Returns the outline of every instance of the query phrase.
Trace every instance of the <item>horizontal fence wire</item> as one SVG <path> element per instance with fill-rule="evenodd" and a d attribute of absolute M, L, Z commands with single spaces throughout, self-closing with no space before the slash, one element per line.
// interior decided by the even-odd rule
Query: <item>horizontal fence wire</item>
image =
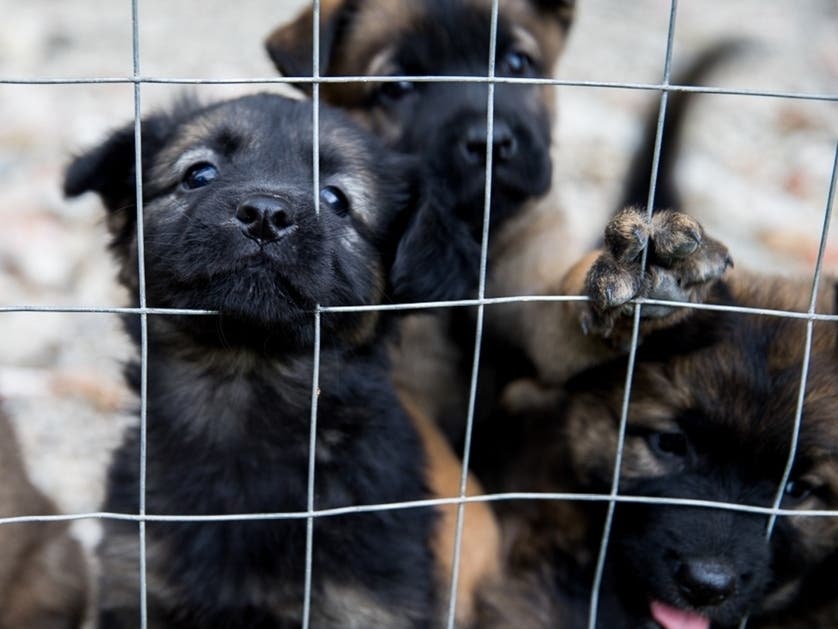
<path fill-rule="evenodd" d="M 494 297 L 445 301 L 413 302 L 389 304 L 335 306 L 321 306 L 309 313 L 350 313 L 384 311 L 403 311 L 496 305 L 516 303 L 551 302 L 585 302 L 591 300 L 587 296 L 573 295 L 519 295 L 521 296 Z M 674 308 L 735 313 L 746 315 L 838 322 L 838 314 L 823 313 L 744 306 L 684 302 L 645 298 L 627 300 L 626 304 L 667 306 Z M 30 313 L 53 314 L 57 313 L 96 314 L 191 316 L 204 316 L 221 314 L 216 310 L 154 308 L 41 306 L 24 306 L 0 306 L 0 313 Z"/>
<path fill-rule="evenodd" d="M 137 315 L 141 318 L 140 467 L 140 507 L 137 513 L 92 512 L 46 516 L 30 515 L 0 517 L 0 525 L 33 522 L 75 521 L 83 519 L 137 521 L 140 539 L 141 627 L 147 627 L 145 556 L 145 522 L 222 522 L 305 519 L 307 526 L 303 628 L 309 627 L 311 604 L 314 519 L 360 513 L 457 505 L 457 522 L 446 626 L 453 629 L 465 505 L 472 503 L 496 503 L 514 501 L 555 501 L 600 502 L 608 505 L 590 603 L 588 627 L 596 627 L 600 583 L 607 552 L 614 507 L 619 504 L 674 505 L 764 515 L 770 518 L 766 533 L 770 535 L 777 517 L 838 517 L 838 510 L 799 510 L 781 508 L 782 482 L 771 508 L 728 502 L 629 495 L 619 493 L 620 459 L 624 442 L 641 308 L 650 305 L 802 320 L 807 322 L 806 357 L 802 370 L 794 432 L 790 437 L 789 456 L 783 482 L 787 479 L 794 461 L 801 420 L 813 323 L 838 321 L 838 314 L 816 312 L 814 296 L 823 273 L 823 260 L 838 167 L 838 148 L 832 171 L 819 253 L 813 280 L 813 298 L 807 311 L 710 304 L 700 304 L 641 298 L 629 301 L 636 306 L 612 488 L 609 493 L 541 492 L 506 492 L 466 496 L 466 485 L 477 390 L 484 307 L 503 304 L 541 302 L 585 302 L 589 298 L 576 295 L 537 295 L 485 296 L 491 198 L 493 101 L 496 84 L 655 91 L 662 94 L 649 196 L 653 198 L 668 94 L 685 93 L 838 102 L 838 92 L 814 93 L 670 84 L 669 79 L 677 0 L 672 0 L 662 83 L 507 77 L 495 76 L 494 63 L 499 0 L 492 1 L 489 71 L 486 76 L 321 76 L 319 53 L 319 0 L 314 0 L 312 77 L 203 78 L 142 76 L 140 62 L 138 0 L 132 0 L 133 72 L 131 76 L 46 78 L 0 77 L 0 86 L 38 86 L 131 84 L 134 88 L 134 110 L 138 229 L 139 307 L 106 307 L 15 305 L 0 306 L 0 313 L 97 314 Z M 398 82 L 482 84 L 488 85 L 486 179 L 478 296 L 472 299 L 389 304 L 334 306 L 320 304 L 311 312 L 315 333 L 307 498 L 306 511 L 204 515 L 152 514 L 145 510 L 147 398 L 147 317 L 152 316 L 208 316 L 220 314 L 214 310 L 149 308 L 145 293 L 142 228 L 141 111 L 141 86 L 147 84 L 196 85 L 236 85 L 311 84 L 313 93 L 314 198 L 318 208 L 319 87 L 326 84 Z M 461 307 L 478 308 L 471 376 L 459 496 L 315 510 L 315 457 L 321 317 L 368 311 L 411 311 Z"/>
<path fill-rule="evenodd" d="M 771 516 L 811 518 L 838 518 L 838 509 L 801 510 L 767 507 L 731 502 L 678 498 L 620 494 L 616 496 L 600 493 L 553 492 L 505 492 L 501 493 L 487 493 L 462 497 L 451 497 L 339 507 L 309 511 L 293 511 L 249 513 L 192 515 L 182 514 L 148 514 L 144 515 L 110 512 L 93 512 L 51 515 L 30 515 L 0 517 L 0 525 L 33 522 L 72 521 L 88 519 L 155 522 L 216 522 L 231 521 L 305 519 L 311 517 L 331 517 L 378 511 L 388 511 L 485 502 L 534 501 L 605 502 L 613 500 L 619 503 L 667 505 L 718 509 L 728 511 Z"/>
<path fill-rule="evenodd" d="M 135 83 L 184 85 L 313 84 L 377 83 L 406 81 L 426 83 L 455 83 L 460 84 L 477 83 L 533 85 L 563 87 L 600 88 L 694 93 L 820 101 L 838 101 L 838 93 L 817 93 L 739 88 L 727 88 L 719 86 L 670 85 L 642 82 L 593 81 L 562 79 L 469 76 L 447 75 L 408 75 L 366 76 L 351 76 L 293 77 L 224 78 L 107 77 L 101 78 L 57 78 L 29 79 L 0 78 L 0 85 L 46 85 L 121 84 Z"/>

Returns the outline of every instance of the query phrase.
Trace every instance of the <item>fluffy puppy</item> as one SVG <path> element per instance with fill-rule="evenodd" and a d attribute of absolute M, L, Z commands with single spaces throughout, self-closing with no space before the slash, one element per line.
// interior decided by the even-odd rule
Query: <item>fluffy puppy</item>
<path fill-rule="evenodd" d="M 488 87 L 482 82 L 367 82 L 322 84 L 321 97 L 343 108 L 398 149 L 420 156 L 431 172 L 432 187 L 440 202 L 413 217 L 400 246 L 394 269 L 394 300 L 415 301 L 468 298 L 476 292 L 484 211 Z M 564 215 L 549 196 L 553 166 L 550 153 L 556 91 L 551 86 L 501 83 L 496 86 L 494 102 L 494 133 L 490 141 L 493 156 L 488 295 L 541 293 L 547 284 L 558 280 L 586 246 L 567 237 L 556 247 L 558 235 L 566 235 Z M 325 76 L 488 76 L 491 2 L 486 0 L 332 0 L 321 5 L 321 74 Z M 474 335 L 473 313 L 458 309 L 442 316 L 411 316 L 404 323 L 395 363 L 398 384 L 458 442 L 463 428 Z M 508 78 L 551 78 L 574 13 L 574 0 L 515 0 L 500 2 L 495 75 Z M 508 376 L 530 370 L 518 305 L 488 309 L 481 388 L 489 401 Z M 265 42 L 277 68 L 286 76 L 311 76 L 312 11 L 306 8 L 294 22 L 277 27 Z"/>
<path fill-rule="evenodd" d="M 802 514 L 778 517 L 771 538 L 766 540 L 767 515 L 721 508 L 618 502 L 606 561 L 599 608 L 598 627 L 677 629 L 736 627 L 746 615 L 752 628 L 830 627 L 838 621 L 838 588 L 832 576 L 838 567 L 838 518 L 806 516 L 805 511 L 838 509 L 838 439 L 834 419 L 838 410 L 838 331 L 834 322 L 815 323 L 798 448 L 788 482 L 780 484 L 790 451 L 804 355 L 806 324 L 803 320 L 703 311 L 674 314 L 674 310 L 647 305 L 631 393 L 619 488 L 622 495 L 735 503 L 768 508 L 780 494 L 782 507 Z M 677 214 L 659 215 L 651 226 L 636 212 L 623 212 L 611 223 L 603 255 L 582 265 L 586 292 L 594 300 L 582 315 L 591 340 L 607 337 L 601 356 L 617 355 L 574 376 L 562 391 L 542 392 L 543 405 L 514 413 L 528 447 L 528 460 L 516 462 L 509 489 L 610 493 L 626 375 L 626 360 L 619 355 L 631 323 L 623 304 L 632 297 L 683 297 L 718 303 L 806 312 L 812 283 L 731 273 L 716 281 L 727 257 L 722 247 L 688 225 L 693 221 Z M 586 627 L 591 580 L 600 545 L 605 509 L 603 503 L 548 501 L 509 508 L 510 562 L 521 581 L 514 587 L 549 603 L 533 626 L 555 626 L 557 616 L 568 627 Z M 486 596 L 487 626 L 507 626 L 502 590 Z M 835 313 L 835 283 L 825 281 L 816 304 L 819 313 Z M 641 275 L 637 261 L 645 234 L 650 234 L 649 271 Z"/>
<path fill-rule="evenodd" d="M 315 305 L 374 305 L 382 302 L 404 211 L 414 202 L 413 163 L 385 149 L 335 111 L 323 108 L 320 120 L 320 215 L 314 213 L 311 105 L 263 93 L 207 106 L 190 103 L 144 119 L 142 143 L 146 289 L 149 307 L 218 310 L 211 316 L 149 316 L 148 321 L 148 439 L 146 512 L 191 515 L 306 511 Z M 305 519 L 272 519 L 251 521 L 146 523 L 149 626 L 184 628 L 283 628 L 301 625 L 306 539 Z M 322 314 L 315 473 L 316 510 L 429 498 L 422 444 L 391 384 L 378 313 Z M 318 518 L 314 521 L 311 626 L 324 629 L 354 627 L 420 628 L 433 626 L 437 614 L 436 569 L 431 549 L 437 521 L 431 508 L 411 508 Z M 121 282 L 133 291 L 138 287 L 133 128 L 125 128 L 76 160 L 67 171 L 65 190 L 70 197 L 91 190 L 103 197 Z M 138 538 L 135 524 L 110 520 L 100 552 L 103 565 L 100 622 L 102 629 L 136 626 L 139 618 Z M 116 454 L 111 470 L 106 510 L 135 514 L 139 508 L 138 430 L 132 431 Z M 136 364 L 127 371 L 133 386 L 140 386 Z M 136 340 L 141 332 L 134 317 L 127 325 Z"/>
<path fill-rule="evenodd" d="M 87 605 L 88 587 L 87 567 L 79 544 L 69 534 L 66 524 L 57 522 L 45 523 L 17 523 L 0 525 L 0 629 L 75 629 L 81 626 Z M 57 511 L 55 505 L 34 486 L 27 475 L 16 437 L 9 419 L 0 411 L 0 497 L 0 517 L 31 515 L 54 515 Z"/>
<path fill-rule="evenodd" d="M 403 81 L 323 84 L 321 96 L 344 109 L 402 151 L 420 155 L 432 170 L 434 187 L 446 193 L 445 214 L 417 216 L 403 246 L 412 265 L 397 266 L 399 298 L 444 299 L 467 297 L 475 286 L 484 208 L 486 141 L 487 85 L 479 83 L 417 82 Z M 325 76 L 463 75 L 484 77 L 488 74 L 491 3 L 486 0 L 334 0 L 321 7 L 321 74 Z M 555 91 L 550 86 L 499 84 L 495 90 L 491 219 L 493 229 L 530 210 L 530 202 L 544 196 L 550 188 L 552 168 L 550 150 Z M 500 4 L 495 75 L 516 78 L 542 78 L 551 76 L 573 14 L 573 1 L 517 0 Z M 266 41 L 268 52 L 281 73 L 290 76 L 311 76 L 312 12 L 308 7 L 294 22 L 278 27 Z M 457 265 L 459 272 L 442 261 Z M 421 263 L 421 274 L 413 267 Z"/>

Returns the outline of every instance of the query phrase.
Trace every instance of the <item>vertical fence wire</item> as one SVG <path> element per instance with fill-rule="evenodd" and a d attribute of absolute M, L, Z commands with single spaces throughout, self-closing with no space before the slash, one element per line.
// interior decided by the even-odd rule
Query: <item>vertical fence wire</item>
<path fill-rule="evenodd" d="M 137 242 L 138 288 L 138 300 L 141 311 L 147 308 L 145 270 L 143 187 L 142 158 L 141 91 L 139 20 L 139 0 L 131 0 L 132 20 L 132 66 L 134 110 L 134 153 L 135 167 Z M 148 423 L 147 401 L 148 385 L 148 313 L 140 312 L 140 420 L 139 507 L 138 512 L 141 518 L 146 515 L 147 447 Z M 139 546 L 140 612 L 140 629 L 148 629 L 148 595 L 146 539 L 146 523 L 142 518 L 138 523 Z"/>
<path fill-rule="evenodd" d="M 593 581 L 589 605 L 588 628 L 595 629 L 597 624 L 599 601 L 616 505 L 616 498 L 619 494 L 620 477 L 628 420 L 631 391 L 633 380 L 639 334 L 642 304 L 636 304 L 634 307 L 631 337 L 620 418 L 610 494 Z M 654 202 L 662 141 L 669 93 L 665 88 L 661 94 L 646 211 L 646 217 L 650 220 L 654 210 Z M 677 0 L 671 0 L 662 85 L 666 87 L 670 85 L 673 46 L 677 13 Z M 647 263 L 648 246 L 643 248 L 639 272 L 644 273 Z"/>
<path fill-rule="evenodd" d="M 785 487 L 789 480 L 796 456 L 799 443 L 800 430 L 803 417 L 803 410 L 813 338 L 814 326 L 814 319 L 810 318 L 806 325 L 806 335 L 802 365 L 799 391 L 788 459 L 773 504 L 774 509 L 778 509 L 782 503 Z M 813 278 L 810 302 L 807 312 L 810 316 L 816 314 L 820 283 L 823 272 L 823 262 L 826 250 L 836 188 L 836 179 L 838 175 L 838 145 L 837 143 L 828 190 L 819 247 Z M 770 518 L 766 530 L 766 537 L 771 538 L 777 517 L 774 513 Z"/>
<path fill-rule="evenodd" d="M 816 313 L 820 282 L 822 277 L 823 264 L 826 248 L 838 174 L 838 144 L 836 148 L 827 195 L 826 203 L 818 253 L 813 277 L 810 303 L 807 311 L 810 317 L 806 322 L 804 349 L 801 367 L 800 381 L 788 457 L 773 503 L 773 509 L 779 509 L 783 500 L 786 485 L 790 479 L 797 453 L 801 428 L 803 419 L 803 411 L 806 393 L 806 388 L 809 372 L 815 322 L 811 315 Z M 766 540 L 771 539 L 778 516 L 773 512 L 769 517 L 766 529 Z M 746 615 L 739 625 L 739 629 L 746 629 L 749 619 Z"/>
<path fill-rule="evenodd" d="M 312 378 L 307 500 L 306 534 L 302 629 L 308 629 L 310 625 L 313 570 L 315 486 L 317 427 L 317 413 L 318 409 L 321 343 L 321 312 L 319 303 L 315 305 L 314 322 L 314 338 Z M 313 194 L 315 213 L 319 218 L 320 212 L 320 153 L 319 149 L 320 133 L 320 85 L 318 81 L 320 74 L 320 0 L 312 0 L 312 79 L 312 152 Z"/>
<path fill-rule="evenodd" d="M 484 199 L 484 205 L 478 285 L 478 300 L 473 357 L 471 371 L 461 474 L 457 509 L 453 563 L 452 567 L 447 624 L 448 629 L 454 629 L 457 599 L 465 506 L 464 500 L 467 494 L 470 456 L 476 401 L 483 332 L 485 304 L 481 302 L 485 298 L 491 209 L 491 197 L 493 157 L 494 112 L 497 36 L 499 8 L 499 0 L 493 0 L 491 10 L 487 94 L 486 135 L 486 157 Z"/>
<path fill-rule="evenodd" d="M 318 304 L 314 319 L 314 342 L 312 376 L 311 407 L 307 495 L 306 536 L 305 558 L 304 589 L 302 624 L 303 629 L 308 629 L 310 621 L 313 568 L 315 478 L 317 427 L 317 415 L 319 395 L 320 354 L 321 346 L 321 313 Z"/>

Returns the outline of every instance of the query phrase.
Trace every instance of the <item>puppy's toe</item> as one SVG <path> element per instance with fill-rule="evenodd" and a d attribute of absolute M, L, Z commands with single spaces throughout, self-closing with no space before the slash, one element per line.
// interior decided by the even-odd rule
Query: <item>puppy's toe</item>
<path fill-rule="evenodd" d="M 694 254 L 679 261 L 673 268 L 680 278 L 680 283 L 684 289 L 688 290 L 698 285 L 703 285 L 719 279 L 727 269 L 733 266 L 733 261 L 727 248 L 721 243 L 711 238 L 705 236 L 703 241 Z"/>
<path fill-rule="evenodd" d="M 642 278 L 636 265 L 625 266 L 619 263 L 608 254 L 604 254 L 598 258 L 589 271 L 586 281 L 586 293 L 598 310 L 608 310 L 624 304 L 636 296 L 642 287 Z"/>
<path fill-rule="evenodd" d="M 627 207 L 616 214 L 606 227 L 604 237 L 606 248 L 617 261 L 628 262 L 636 260 L 646 245 L 649 235 L 649 224 L 644 214 L 635 207 Z"/>
<path fill-rule="evenodd" d="M 703 231 L 699 223 L 692 217 L 683 213 L 671 211 L 663 211 L 654 215 L 652 219 L 651 236 L 655 256 L 664 264 L 669 264 L 677 260 L 692 256 L 700 246 L 704 237 Z"/>
<path fill-rule="evenodd" d="M 609 337 L 618 321 L 631 315 L 632 309 L 628 302 L 644 291 L 644 276 L 641 274 L 639 264 L 623 264 L 614 259 L 608 252 L 598 258 L 589 271 L 586 281 L 586 293 L 590 300 L 582 314 L 581 323 L 585 333 Z"/>

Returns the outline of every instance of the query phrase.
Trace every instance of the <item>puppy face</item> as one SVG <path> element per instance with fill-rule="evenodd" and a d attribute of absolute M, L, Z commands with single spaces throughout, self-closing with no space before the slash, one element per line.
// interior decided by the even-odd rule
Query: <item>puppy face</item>
<path fill-rule="evenodd" d="M 762 507 L 772 506 L 789 453 L 799 387 L 804 326 L 798 322 L 760 322 L 739 319 L 707 348 L 665 360 L 641 360 L 635 374 L 620 485 L 623 494 L 729 502 Z M 605 587 L 614 594 L 616 608 L 603 610 L 602 626 L 665 627 L 733 627 L 745 616 L 774 619 L 794 608 L 810 609 L 835 595 L 819 593 L 815 583 L 833 561 L 838 547 L 838 522 L 833 518 L 779 517 L 770 542 L 765 541 L 767 516 L 707 508 L 622 503 L 617 507 Z M 784 486 L 783 509 L 835 509 L 838 504 L 838 436 L 834 420 L 838 407 L 835 330 L 820 329 L 810 367 L 799 446 L 789 482 Z M 572 392 L 567 435 L 574 472 L 585 489 L 608 491 L 619 422 L 624 370 L 611 367 L 585 375 Z"/>
<path fill-rule="evenodd" d="M 410 190 L 408 165 L 334 111 L 321 111 L 319 216 L 314 208 L 311 105 L 263 93 L 208 106 L 186 103 L 167 114 L 159 114 L 143 120 L 143 184 L 145 263 L 148 304 L 154 307 L 219 310 L 225 323 L 226 343 L 239 333 L 258 338 L 281 335 L 277 343 L 294 346 L 310 342 L 314 304 L 339 305 L 379 303 L 384 287 L 388 235 L 398 222 L 400 210 L 407 204 Z M 66 174 L 65 191 L 71 196 L 90 190 L 100 193 L 108 208 L 114 250 L 121 264 L 121 281 L 132 290 L 137 288 L 133 127 L 115 133 L 102 145 L 77 159 Z M 361 342 L 371 330 L 375 316 L 361 315 L 341 321 L 338 337 Z M 180 321 L 193 334 L 212 336 L 218 321 Z"/>
<path fill-rule="evenodd" d="M 719 501 L 764 507 L 772 506 L 789 453 L 799 386 L 804 327 L 800 323 L 740 321 L 732 323 L 708 348 L 666 359 L 640 360 L 634 380 L 620 486 L 620 492 L 645 496 Z M 774 619 L 790 609 L 814 607 L 820 602 L 811 581 L 833 561 L 838 545 L 838 525 L 834 518 L 779 517 L 770 542 L 765 539 L 767 516 L 699 507 L 622 504 L 617 507 L 606 584 L 617 600 L 615 609 L 603 610 L 603 626 L 681 627 L 736 626 L 743 616 Z M 838 503 L 838 438 L 833 420 L 838 407 L 835 331 L 821 328 L 811 363 L 798 450 L 781 507 L 788 509 L 834 509 Z M 574 471 L 582 486 L 599 491 L 609 488 L 622 397 L 624 367 L 612 366 L 586 374 L 571 396 L 567 437 Z"/>
<path fill-rule="evenodd" d="M 321 74 L 325 76 L 488 76 L 491 2 L 482 0 L 346 0 L 325 3 L 322 11 L 321 38 Z M 459 220 L 473 239 L 478 239 L 484 212 L 488 88 L 485 83 L 401 82 L 323 84 L 321 93 L 325 99 L 350 111 L 352 115 L 401 150 L 420 156 L 431 172 L 436 193 L 444 196 L 450 215 L 446 221 Z M 546 194 L 551 182 L 552 165 L 549 153 L 553 112 L 553 87 L 502 83 L 496 86 L 494 98 L 492 197 L 491 220 L 495 226 L 519 210 L 525 201 Z M 550 77 L 573 13 L 573 1 L 512 0 L 500 4 L 495 72 L 498 77 L 537 78 Z M 276 29 L 267 40 L 268 51 L 279 70 L 286 76 L 311 76 L 312 14 L 307 10 L 294 22 Z"/>

